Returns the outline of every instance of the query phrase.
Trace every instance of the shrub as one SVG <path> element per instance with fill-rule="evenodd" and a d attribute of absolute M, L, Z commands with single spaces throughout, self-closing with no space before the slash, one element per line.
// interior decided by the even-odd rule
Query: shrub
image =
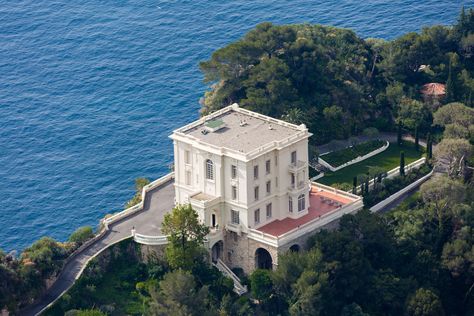
<path fill-rule="evenodd" d="M 84 226 L 79 228 L 71 234 L 68 240 L 71 242 L 78 244 L 76 245 L 81 245 L 88 240 L 94 237 L 94 233 L 92 227 L 88 226 Z"/>
<path fill-rule="evenodd" d="M 404 176 L 399 176 L 389 179 L 383 180 L 383 185 L 378 187 L 370 192 L 365 192 L 364 197 L 364 204 L 366 207 L 370 207 L 385 199 L 386 198 L 426 175 L 431 171 L 431 167 L 426 164 L 418 169 L 413 170 Z"/>
<path fill-rule="evenodd" d="M 379 132 L 377 128 L 373 127 L 368 127 L 370 128 L 365 128 L 362 133 L 364 135 L 368 137 L 373 138 L 377 137 L 379 134 Z"/>
<path fill-rule="evenodd" d="M 150 183 L 150 180 L 146 178 L 137 178 L 135 181 L 135 186 L 136 192 L 134 196 L 131 200 L 126 203 L 125 208 L 129 208 L 141 202 L 142 200 L 142 191 L 143 187 L 144 187 Z"/>

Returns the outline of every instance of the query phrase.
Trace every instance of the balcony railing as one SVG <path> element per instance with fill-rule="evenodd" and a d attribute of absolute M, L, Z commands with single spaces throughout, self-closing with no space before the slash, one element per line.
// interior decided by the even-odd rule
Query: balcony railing
<path fill-rule="evenodd" d="M 289 190 L 293 192 L 298 191 L 300 191 L 306 188 L 309 188 L 309 181 L 300 181 L 289 185 Z"/>
<path fill-rule="evenodd" d="M 307 164 L 307 162 L 306 161 L 302 161 L 298 160 L 298 161 L 289 164 L 289 171 L 293 173 L 296 173 L 306 168 Z"/>

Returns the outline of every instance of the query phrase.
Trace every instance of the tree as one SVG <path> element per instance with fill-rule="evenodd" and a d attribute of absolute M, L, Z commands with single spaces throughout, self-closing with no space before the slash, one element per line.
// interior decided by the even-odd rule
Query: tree
<path fill-rule="evenodd" d="M 272 292 L 273 287 L 273 283 L 271 277 L 271 271 L 262 269 L 256 269 L 250 276 L 252 294 L 254 298 L 260 301 L 265 301 L 269 299 Z"/>
<path fill-rule="evenodd" d="M 420 191 L 422 198 L 425 203 L 434 207 L 435 211 L 439 214 L 446 212 L 448 208 L 453 207 L 455 204 L 460 203 L 464 200 L 465 196 L 465 189 L 462 183 L 458 181 L 449 178 L 445 176 L 437 176 L 432 179 L 426 182 L 420 187 Z"/>
<path fill-rule="evenodd" d="M 455 123 L 451 123 L 446 125 L 445 128 L 443 135 L 444 138 L 453 138 L 451 139 L 461 138 L 468 139 L 469 137 L 469 129 L 461 125 L 459 125 Z"/>
<path fill-rule="evenodd" d="M 471 284 L 474 280 L 474 236 L 472 227 L 464 226 L 457 233 L 457 238 L 445 244 L 442 253 L 442 264 L 450 271 L 452 276 L 458 279 L 463 277 L 467 284 Z"/>
<path fill-rule="evenodd" d="M 71 234 L 68 240 L 79 245 L 83 244 L 86 241 L 94 237 L 94 233 L 92 227 L 88 226 L 79 227 L 76 231 Z"/>
<path fill-rule="evenodd" d="M 359 305 L 355 303 L 353 303 L 348 305 L 347 305 L 342 309 L 341 316 L 369 316 L 369 314 L 365 313 Z"/>
<path fill-rule="evenodd" d="M 463 184 L 446 176 L 437 176 L 423 184 L 420 188 L 420 192 L 423 200 L 428 209 L 434 214 L 430 216 L 435 220 L 431 222 L 435 225 L 436 229 L 433 240 L 436 252 L 440 252 L 444 244 L 451 233 L 451 227 L 452 225 L 450 219 L 453 215 L 452 211 L 456 206 L 464 201 L 466 192 L 465 188 Z"/>
<path fill-rule="evenodd" d="M 418 151 L 420 150 L 419 141 L 419 130 L 417 125 L 415 128 L 415 150 Z"/>
<path fill-rule="evenodd" d="M 453 62 L 453 58 L 450 58 L 448 72 L 448 77 L 446 83 L 446 100 L 449 102 L 453 102 L 451 101 L 455 100 L 455 84 L 452 72 L 453 72 L 452 67 Z"/>
<path fill-rule="evenodd" d="M 190 204 L 186 205 L 178 205 L 169 213 L 165 214 L 162 226 L 162 232 L 168 236 L 169 243 L 166 248 L 166 257 L 171 267 L 189 270 L 194 266 L 196 260 L 202 259 L 203 251 L 203 244 L 205 236 L 209 233 L 209 228 L 205 225 L 200 223 L 197 212 L 193 210 Z"/>
<path fill-rule="evenodd" d="M 408 315 L 413 316 L 443 316 L 444 312 L 439 297 L 434 293 L 428 289 L 420 288 L 416 292 L 410 299 L 408 303 L 407 309 Z"/>
<path fill-rule="evenodd" d="M 305 116 L 304 113 L 301 109 L 297 108 L 290 108 L 282 117 L 282 119 L 290 123 L 300 125 L 298 124 L 302 124 L 305 120 Z"/>
<path fill-rule="evenodd" d="M 107 316 L 107 314 L 97 309 L 86 309 L 84 310 L 70 310 L 65 313 L 65 316 Z"/>
<path fill-rule="evenodd" d="M 427 138 L 427 157 L 430 161 L 432 158 L 432 146 L 433 146 L 432 142 L 432 138 L 430 133 L 428 133 Z"/>
<path fill-rule="evenodd" d="M 426 106 L 422 102 L 411 99 L 405 98 L 401 101 L 398 113 L 398 119 L 402 122 L 403 126 L 410 130 L 410 131 L 414 131 L 417 126 L 422 129 L 426 129 L 431 125 L 430 114 Z"/>
<path fill-rule="evenodd" d="M 463 104 L 458 102 L 454 102 L 443 106 L 436 111 L 433 116 L 433 124 L 440 126 L 445 127 L 450 124 L 455 124 L 461 126 L 465 128 L 469 128 L 469 126 L 474 124 L 474 109 L 468 107 Z"/>
<path fill-rule="evenodd" d="M 400 159 L 399 172 L 401 176 L 405 176 L 405 160 L 404 151 L 401 151 L 400 154 Z"/>
<path fill-rule="evenodd" d="M 442 167 L 446 165 L 448 174 L 453 177 L 458 176 L 462 174 L 465 161 L 470 159 L 472 155 L 473 151 L 473 147 L 468 140 L 464 139 L 443 139 L 436 147 L 434 150 L 434 155 L 436 162 L 438 166 Z"/>
<path fill-rule="evenodd" d="M 207 304 L 208 290 L 207 286 L 198 287 L 193 276 L 189 271 L 178 270 L 168 273 L 164 276 L 163 280 L 159 282 L 159 287 L 150 289 L 151 299 L 148 308 L 148 314 L 153 315 L 199 315 L 211 315 L 216 314 L 215 310 Z"/>
<path fill-rule="evenodd" d="M 400 119 L 398 123 L 397 136 L 397 144 L 401 146 L 402 144 L 402 123 Z"/>
<path fill-rule="evenodd" d="M 353 187 L 352 192 L 353 194 L 357 194 L 357 183 L 358 185 L 357 181 L 357 177 L 355 176 L 353 179 Z"/>

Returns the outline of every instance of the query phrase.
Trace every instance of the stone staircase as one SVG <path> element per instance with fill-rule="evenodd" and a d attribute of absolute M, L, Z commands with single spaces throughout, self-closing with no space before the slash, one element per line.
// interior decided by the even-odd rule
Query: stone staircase
<path fill-rule="evenodd" d="M 232 279 L 234 283 L 234 292 L 238 294 L 239 296 L 244 294 L 248 292 L 247 286 L 242 285 L 240 281 L 240 280 L 230 268 L 226 265 L 224 263 L 221 259 L 218 259 L 216 263 L 213 263 L 214 266 L 226 276 Z"/>

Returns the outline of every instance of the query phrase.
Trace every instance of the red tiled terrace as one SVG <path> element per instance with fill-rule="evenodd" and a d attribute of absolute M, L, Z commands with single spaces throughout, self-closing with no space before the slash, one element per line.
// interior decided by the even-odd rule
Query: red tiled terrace
<path fill-rule="evenodd" d="M 275 236 L 279 236 L 319 217 L 354 201 L 354 199 L 350 199 L 349 197 L 338 195 L 334 193 L 319 189 L 313 186 L 309 196 L 310 202 L 310 206 L 307 214 L 297 219 L 287 218 L 280 220 L 276 220 L 257 229 L 259 231 Z M 337 205 L 338 202 L 341 206 Z M 333 203 L 329 202 L 333 200 Z"/>

